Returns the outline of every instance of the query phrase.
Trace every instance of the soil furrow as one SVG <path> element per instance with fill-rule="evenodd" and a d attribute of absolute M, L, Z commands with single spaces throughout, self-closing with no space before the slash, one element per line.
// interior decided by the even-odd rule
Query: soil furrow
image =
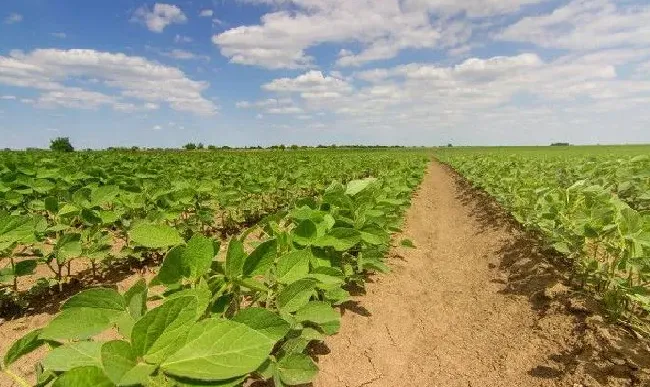
<path fill-rule="evenodd" d="M 392 274 L 372 277 L 365 294 L 355 298 L 355 308 L 343 308 L 342 332 L 326 340 L 330 353 L 319 358 L 320 374 L 314 385 L 318 387 L 397 386 L 483 387 L 500 386 L 622 386 L 641 385 L 647 376 L 648 347 L 618 328 L 608 326 L 593 308 L 577 314 L 565 306 L 575 301 L 575 291 L 553 291 L 564 288 L 562 270 L 553 265 L 539 252 L 535 241 L 518 229 L 488 197 L 469 188 L 450 169 L 433 161 L 407 215 L 403 234 L 397 238 L 410 238 L 418 248 L 395 247 L 391 255 Z M 620 346 L 630 347 L 629 353 L 621 353 Z M 637 358 L 636 362 L 626 368 L 630 358 Z M 615 370 L 617 361 L 624 364 Z"/>

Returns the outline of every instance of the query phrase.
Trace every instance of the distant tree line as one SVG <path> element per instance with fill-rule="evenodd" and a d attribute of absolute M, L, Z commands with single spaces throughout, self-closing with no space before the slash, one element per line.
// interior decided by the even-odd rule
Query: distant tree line
<path fill-rule="evenodd" d="M 145 147 L 132 146 L 128 147 L 109 147 L 105 149 L 108 151 L 131 152 L 150 151 L 180 151 L 184 150 L 195 151 L 209 150 L 207 151 L 226 150 L 263 150 L 263 149 L 284 151 L 285 150 L 312 149 L 376 149 L 405 148 L 405 146 L 395 145 L 360 145 L 356 144 L 340 145 L 333 144 L 329 145 L 320 144 L 315 146 L 291 144 L 293 145 L 277 144 L 264 147 L 258 145 L 256 146 L 233 147 L 226 145 L 221 146 L 211 145 L 205 145 L 201 142 L 197 143 L 190 142 L 179 148 Z M 58 137 L 50 140 L 50 151 L 66 153 L 76 151 L 68 137 Z M 29 147 L 25 151 L 44 151 L 45 149 Z M 12 149 L 4 147 L 3 151 L 11 151 Z M 87 148 L 82 151 L 93 151 L 93 149 Z"/>

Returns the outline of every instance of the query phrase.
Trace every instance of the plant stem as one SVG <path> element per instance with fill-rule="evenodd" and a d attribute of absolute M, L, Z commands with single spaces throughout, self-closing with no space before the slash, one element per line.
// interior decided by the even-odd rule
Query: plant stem
<path fill-rule="evenodd" d="M 15 266 L 13 254 L 11 255 L 10 256 L 10 262 L 13 275 L 13 291 L 16 292 L 17 292 L 17 277 L 15 271 Z"/>

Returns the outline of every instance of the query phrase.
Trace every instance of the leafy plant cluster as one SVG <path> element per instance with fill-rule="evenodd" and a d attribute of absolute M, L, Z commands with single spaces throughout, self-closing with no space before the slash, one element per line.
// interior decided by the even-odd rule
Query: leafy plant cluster
<path fill-rule="evenodd" d="M 650 303 L 650 158 L 646 155 L 632 155 L 613 153 L 583 155 L 568 149 L 563 153 L 554 154 L 523 152 L 483 151 L 440 152 L 438 156 L 477 186 L 494 196 L 522 225 L 540 232 L 549 246 L 571 258 L 579 283 L 593 290 L 602 297 L 605 305 L 613 316 L 633 323 L 636 328 L 647 333 Z"/>
<path fill-rule="evenodd" d="M 333 181 L 346 181 L 370 176 L 383 177 L 418 163 L 421 155 L 414 152 L 306 151 L 289 154 L 251 153 L 150 153 L 144 154 L 105 152 L 63 153 L 5 153 L 0 156 L 0 289 L 5 301 L 20 302 L 18 278 L 32 275 L 40 264 L 50 274 L 38 279 L 36 290 L 67 283 L 71 277 L 71 264 L 73 260 L 83 261 L 95 277 L 116 261 L 142 261 L 161 256 L 130 236 L 148 225 L 171 226 L 185 239 L 196 233 L 222 238 L 234 234 L 282 208 L 290 208 L 297 198 L 317 196 Z"/>
<path fill-rule="evenodd" d="M 335 307 L 349 300 L 349 286 L 363 286 L 366 273 L 388 271 L 383 259 L 390 245 L 390 233 L 399 229 L 402 213 L 409 206 L 412 190 L 421 182 L 427 158 L 417 157 L 378 178 L 371 177 L 349 181 L 345 185 L 334 181 L 318 196 L 301 199 L 286 213 L 268 219 L 228 242 L 224 257 L 218 256 L 221 242 L 195 231 L 186 236 L 167 224 L 138 223 L 127 232 L 131 241 L 138 246 L 164 252 L 164 260 L 156 277 L 148 285 L 142 279 L 122 294 L 110 288 L 93 288 L 81 292 L 66 301 L 57 315 L 46 327 L 29 333 L 14 343 L 3 359 L 4 372 L 24 385 L 29 385 L 10 368 L 20 357 L 42 346 L 48 347 L 47 353 L 37 367 L 37 386 L 238 386 L 247 381 L 270 380 L 277 386 L 298 385 L 310 382 L 319 370 L 309 355 L 310 345 L 338 332 L 341 316 Z M 252 231 L 263 233 L 261 237 L 251 241 Z M 22 235 L 23 228 L 16 227 L 14 236 Z M 149 308 L 153 300 L 159 305 Z"/>

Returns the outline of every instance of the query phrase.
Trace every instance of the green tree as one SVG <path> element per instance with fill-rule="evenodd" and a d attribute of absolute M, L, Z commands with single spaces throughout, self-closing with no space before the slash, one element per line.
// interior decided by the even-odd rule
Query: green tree
<path fill-rule="evenodd" d="M 61 152 L 72 152 L 74 151 L 74 147 L 72 146 L 68 137 L 59 137 L 50 141 L 50 148 L 52 151 Z"/>
<path fill-rule="evenodd" d="M 192 143 L 188 143 L 183 146 L 186 150 L 193 150 L 197 148 L 196 144 Z"/>

